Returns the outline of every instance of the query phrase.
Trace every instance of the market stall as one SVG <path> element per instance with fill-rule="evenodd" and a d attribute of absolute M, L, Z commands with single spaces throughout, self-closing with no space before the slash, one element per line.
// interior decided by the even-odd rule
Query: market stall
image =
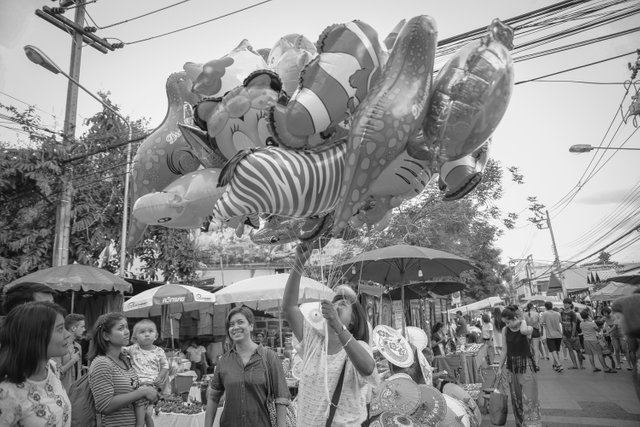
<path fill-rule="evenodd" d="M 474 384 L 482 382 L 481 373 L 481 369 L 486 366 L 486 360 L 487 348 L 485 344 L 467 344 L 464 348 L 454 353 L 450 353 L 443 356 L 436 356 L 434 360 L 434 365 L 438 371 L 446 371 L 459 382 L 465 384 Z"/>

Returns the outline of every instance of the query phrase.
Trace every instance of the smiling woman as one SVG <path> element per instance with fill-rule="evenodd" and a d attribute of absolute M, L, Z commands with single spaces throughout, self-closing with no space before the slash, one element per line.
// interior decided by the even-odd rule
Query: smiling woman
<path fill-rule="evenodd" d="M 282 366 L 275 352 L 251 341 L 254 328 L 254 315 L 248 307 L 242 306 L 230 310 L 225 323 L 227 334 L 233 344 L 232 349 L 223 355 L 219 361 L 208 389 L 205 427 L 211 427 L 217 411 L 218 403 L 222 394 L 226 393 L 225 405 L 219 424 L 232 427 L 250 425 L 254 427 L 271 427 L 271 416 L 268 405 L 275 402 L 277 426 L 285 427 L 286 408 L 289 403 L 289 392 Z"/>
<path fill-rule="evenodd" d="M 48 361 L 51 357 L 59 357 L 66 354 L 70 336 L 64 325 L 65 310 L 52 302 L 30 302 L 16 307 L 9 312 L 0 335 L 0 425 L 34 427 L 44 426 L 69 427 L 71 422 L 71 405 L 62 384 L 55 374 L 54 369 Z"/>

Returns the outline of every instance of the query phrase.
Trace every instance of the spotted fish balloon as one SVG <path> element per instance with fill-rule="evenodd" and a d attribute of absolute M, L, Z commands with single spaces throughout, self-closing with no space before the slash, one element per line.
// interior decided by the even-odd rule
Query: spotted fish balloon
<path fill-rule="evenodd" d="M 418 129 L 424 118 L 431 84 L 437 36 L 436 23 L 430 16 L 418 16 L 409 20 L 399 33 L 390 56 L 380 80 L 370 91 L 355 113 L 349 135 L 347 162 L 341 192 L 341 201 L 337 209 L 334 231 L 338 233 L 347 225 L 350 218 L 360 209 L 372 182 L 377 178 L 387 165 L 405 150 L 407 141 Z"/>

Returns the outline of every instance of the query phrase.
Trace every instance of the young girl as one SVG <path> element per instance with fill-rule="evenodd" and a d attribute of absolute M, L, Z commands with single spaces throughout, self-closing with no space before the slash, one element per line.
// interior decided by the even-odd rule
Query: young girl
<path fill-rule="evenodd" d="M 168 361 L 163 350 L 153 344 L 158 335 L 155 323 L 149 319 L 145 319 L 138 322 L 134 325 L 132 337 L 133 345 L 123 348 L 130 355 L 133 367 L 139 378 L 141 385 L 149 385 L 154 387 L 160 391 L 166 379 L 169 369 Z M 136 405 L 136 427 L 141 427 L 145 425 L 148 427 L 154 427 L 152 416 L 152 408 L 148 401 L 143 405 Z"/>

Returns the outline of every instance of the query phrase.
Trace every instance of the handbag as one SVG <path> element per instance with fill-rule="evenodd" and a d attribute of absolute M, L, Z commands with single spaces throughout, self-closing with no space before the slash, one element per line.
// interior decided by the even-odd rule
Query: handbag
<path fill-rule="evenodd" d="M 494 389 L 491 394 L 489 400 L 489 411 L 491 423 L 497 426 L 502 426 L 506 424 L 508 409 L 508 396 L 506 395 L 502 375 L 496 377 L 494 385 Z"/>
<path fill-rule="evenodd" d="M 261 355 L 266 377 L 267 385 L 267 393 L 266 406 L 269 414 L 270 422 L 272 427 L 277 427 L 277 410 L 273 390 L 271 386 L 272 382 L 269 368 L 265 361 L 264 350 Z M 290 404 L 287 406 L 286 421 L 286 427 L 296 427 L 296 413 L 294 404 Z"/>
<path fill-rule="evenodd" d="M 335 389 L 331 399 L 329 411 L 329 415 L 326 422 L 325 427 L 330 427 L 333 421 L 337 408 L 339 401 L 345 373 L 346 365 L 346 359 L 344 364 Z"/>

